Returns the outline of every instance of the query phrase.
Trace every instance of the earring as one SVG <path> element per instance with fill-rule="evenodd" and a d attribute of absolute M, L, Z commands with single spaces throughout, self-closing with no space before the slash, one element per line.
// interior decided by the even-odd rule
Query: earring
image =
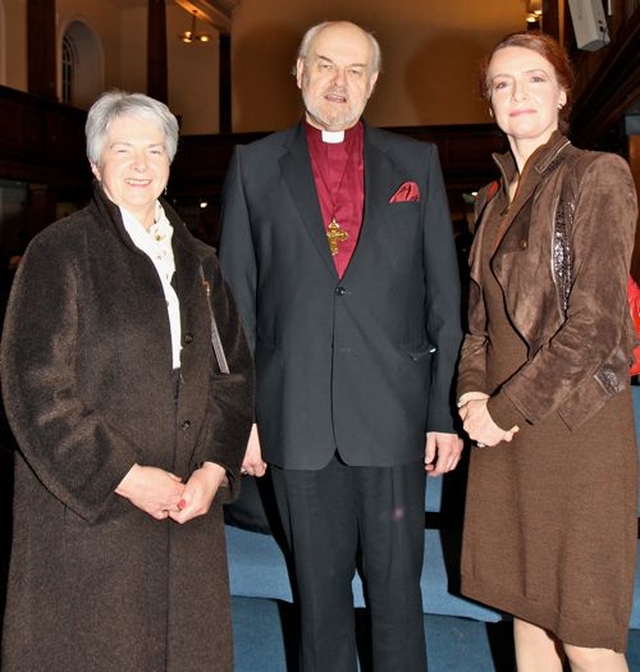
<path fill-rule="evenodd" d="M 557 108 L 559 109 L 557 110 L 562 110 L 564 106 L 562 103 L 558 103 Z"/>

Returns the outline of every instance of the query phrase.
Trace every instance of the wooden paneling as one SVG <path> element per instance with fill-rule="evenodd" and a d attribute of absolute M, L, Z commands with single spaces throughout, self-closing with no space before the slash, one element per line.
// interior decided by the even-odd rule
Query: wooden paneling
<path fill-rule="evenodd" d="M 71 193 L 86 194 L 91 178 L 85 154 L 84 127 L 86 112 L 58 104 L 53 101 L 0 86 L 0 178 L 47 185 L 53 189 Z"/>
<path fill-rule="evenodd" d="M 474 124 L 461 126 L 407 127 L 396 127 L 389 130 L 421 140 L 437 144 L 446 184 L 453 207 L 463 192 L 478 189 L 495 174 L 495 168 L 491 159 L 492 152 L 505 150 L 505 141 L 493 124 Z M 186 136 L 181 139 L 178 152 L 172 169 L 171 194 L 176 198 L 186 200 L 202 199 L 217 200 L 233 147 L 237 144 L 245 144 L 264 136 L 266 133 L 245 133 L 202 136 Z"/>
<path fill-rule="evenodd" d="M 0 87 L 0 178 L 45 186 L 50 192 L 53 203 L 65 200 L 81 204 L 88 198 L 92 179 L 85 153 L 84 125 L 86 120 L 86 112 L 8 88 Z M 247 143 L 264 136 L 266 133 L 224 134 L 181 137 L 177 155 L 172 167 L 168 194 L 192 228 L 203 230 L 207 238 L 214 242 L 217 236 L 217 213 L 221 189 L 228 163 L 235 145 Z M 461 194 L 476 190 L 496 174 L 490 154 L 506 149 L 505 141 L 492 123 L 460 126 L 399 127 L 388 130 L 437 144 L 450 203 L 455 218 L 463 217 L 467 209 Z M 211 207 L 201 212 L 196 205 L 205 199 Z"/>
<path fill-rule="evenodd" d="M 172 167 L 169 189 L 169 195 L 185 220 L 207 240 L 215 245 L 219 235 L 218 210 L 221 189 L 228 163 L 235 145 L 249 143 L 265 135 L 265 133 L 244 133 L 201 136 L 186 136 L 181 138 L 177 156 Z M 452 215 L 455 220 L 464 220 L 469 210 L 463 198 L 464 193 L 474 191 L 494 177 L 497 170 L 491 158 L 492 153 L 506 150 L 506 142 L 493 124 L 476 124 L 463 126 L 397 127 L 387 129 L 423 141 L 435 143 L 438 147 Z M 205 200 L 208 204 L 207 210 L 199 210 L 196 204 Z"/>

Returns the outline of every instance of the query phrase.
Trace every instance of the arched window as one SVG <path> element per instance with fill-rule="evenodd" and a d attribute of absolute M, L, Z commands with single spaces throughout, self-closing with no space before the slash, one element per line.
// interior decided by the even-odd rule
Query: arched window
<path fill-rule="evenodd" d="M 103 90 L 103 55 L 100 39 L 84 21 L 74 20 L 67 27 L 62 37 L 60 60 L 60 98 L 62 102 L 80 108 L 87 109 Z"/>
<path fill-rule="evenodd" d="M 66 104 L 72 104 L 73 100 L 73 86 L 76 64 L 76 60 L 75 47 L 72 39 L 69 34 L 64 34 L 62 44 L 62 55 L 61 64 L 62 68 L 61 75 L 61 101 Z"/>

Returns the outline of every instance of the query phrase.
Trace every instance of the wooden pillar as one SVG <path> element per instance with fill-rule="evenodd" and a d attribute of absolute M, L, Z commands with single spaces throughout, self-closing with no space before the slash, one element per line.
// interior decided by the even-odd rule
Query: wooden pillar
<path fill-rule="evenodd" d="M 561 40 L 560 29 L 560 15 L 559 0 L 543 0 L 542 30 L 547 34 L 553 37 L 557 40 Z"/>
<path fill-rule="evenodd" d="M 231 34 L 227 32 L 220 32 L 219 37 L 219 133 L 232 133 L 232 128 L 231 67 Z"/>
<path fill-rule="evenodd" d="M 27 5 L 27 59 L 28 91 L 33 94 L 55 100 L 57 99 L 56 86 L 56 51 L 55 12 L 56 4 L 55 0 L 28 0 Z"/>
<path fill-rule="evenodd" d="M 148 0 L 147 65 L 147 95 L 168 104 L 167 63 L 167 40 L 165 0 Z"/>

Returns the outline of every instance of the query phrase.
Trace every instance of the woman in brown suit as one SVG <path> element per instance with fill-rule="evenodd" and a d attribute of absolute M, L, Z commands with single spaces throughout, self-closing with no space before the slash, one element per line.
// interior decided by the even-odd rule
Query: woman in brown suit
<path fill-rule="evenodd" d="M 86 127 L 88 156 L 96 181 L 90 206 L 48 227 L 29 244 L 14 281 L 2 341 L 2 383 L 7 415 L 19 446 L 15 470 L 14 533 L 2 651 L 2 670 L 86 672 L 232 671 L 233 658 L 222 505 L 235 492 L 252 414 L 253 378 L 251 361 L 235 308 L 212 249 L 194 238 L 162 196 L 178 141 L 178 122 L 164 104 L 140 94 L 114 92 L 103 95 L 90 110 Z"/>
<path fill-rule="evenodd" d="M 513 614 L 518 671 L 561 672 L 565 655 L 574 671 L 610 672 L 628 670 L 624 655 L 634 582 L 637 523 L 637 458 L 628 370 L 633 343 L 627 294 L 627 282 L 637 216 L 637 199 L 628 164 L 616 155 L 576 150 L 566 136 L 573 77 L 567 56 L 554 40 L 540 33 L 528 32 L 507 37 L 491 52 L 482 76 L 483 91 L 497 124 L 509 139 L 510 151 L 495 158 L 502 178 L 481 190 L 475 206 L 479 224 L 470 257 L 471 277 L 468 333 L 463 344 L 458 383 L 458 403 L 465 430 L 478 447 L 471 454 L 463 548 L 462 585 L 464 594 Z"/>

